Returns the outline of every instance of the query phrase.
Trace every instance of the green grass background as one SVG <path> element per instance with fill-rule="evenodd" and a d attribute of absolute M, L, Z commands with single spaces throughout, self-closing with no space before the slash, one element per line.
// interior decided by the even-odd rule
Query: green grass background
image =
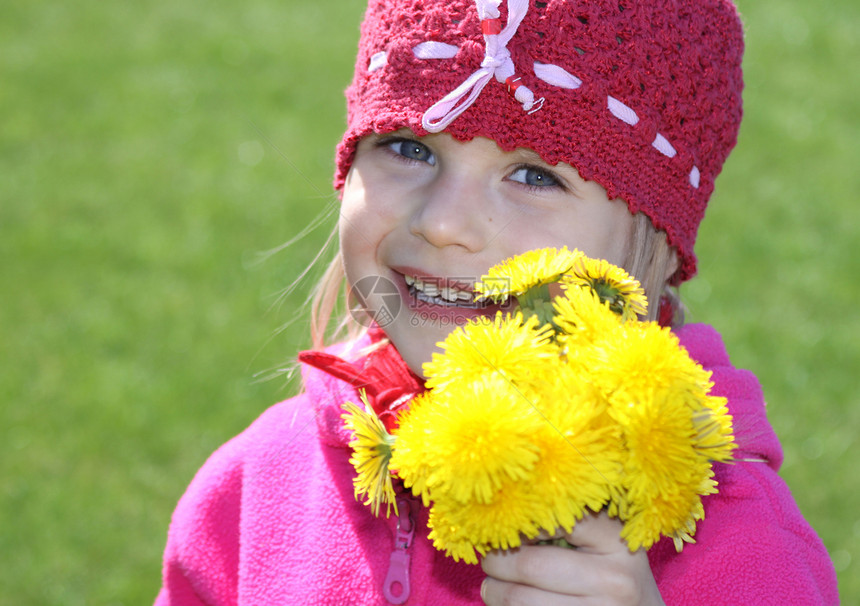
<path fill-rule="evenodd" d="M 263 255 L 293 237 L 330 204 L 333 148 L 345 123 L 341 92 L 350 77 L 362 3 L 358 0 L 315 2 L 156 0 L 123 3 L 14 0 L 0 4 L 0 541 L 0 604 L 150 604 L 159 586 L 160 558 L 172 509 L 197 468 L 213 450 L 294 388 L 283 376 L 264 381 L 308 341 L 306 315 L 299 309 L 309 285 L 301 284 L 294 296 L 278 296 L 313 258 L 327 233 L 325 225 L 280 253 Z M 682 290 L 694 319 L 713 323 L 723 332 L 737 364 L 758 373 L 768 396 L 771 418 L 785 444 L 784 474 L 806 516 L 822 535 L 838 570 L 844 603 L 860 603 L 860 521 L 856 467 L 860 405 L 856 378 L 860 369 L 860 276 L 858 191 L 860 7 L 854 0 L 740 0 L 747 26 L 746 119 L 738 148 L 727 164 L 699 238 L 701 276 Z"/>

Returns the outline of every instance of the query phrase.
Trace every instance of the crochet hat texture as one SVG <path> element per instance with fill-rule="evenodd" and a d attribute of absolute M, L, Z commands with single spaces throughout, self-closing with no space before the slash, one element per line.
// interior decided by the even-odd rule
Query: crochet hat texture
<path fill-rule="evenodd" d="M 342 187 L 360 139 L 371 132 L 384 133 L 407 127 L 419 135 L 443 131 L 462 141 L 481 136 L 495 140 L 501 149 L 532 148 L 548 163 L 566 162 L 575 167 L 583 178 L 596 181 L 606 189 L 610 198 L 623 198 L 632 213 L 644 212 L 677 250 L 682 264 L 672 281 L 677 284 L 695 275 L 696 261 L 692 246 L 715 180 L 736 140 L 741 118 L 743 32 L 735 7 L 727 0 L 508 0 L 505 5 L 499 0 L 370 0 L 362 27 L 354 79 L 347 91 L 348 127 L 337 151 L 336 188 Z"/>

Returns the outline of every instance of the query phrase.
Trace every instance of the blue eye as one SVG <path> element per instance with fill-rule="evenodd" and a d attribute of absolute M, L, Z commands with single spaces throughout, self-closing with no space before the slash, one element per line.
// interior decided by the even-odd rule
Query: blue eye
<path fill-rule="evenodd" d="M 399 139 L 386 142 L 385 143 L 393 152 L 405 158 L 434 165 L 436 164 L 436 159 L 434 155 L 427 146 L 420 142 L 410 139 Z"/>
<path fill-rule="evenodd" d="M 550 172 L 536 167 L 528 166 L 523 166 L 515 170 L 509 177 L 512 181 L 518 182 L 533 187 L 551 187 L 560 185 L 559 180 Z"/>

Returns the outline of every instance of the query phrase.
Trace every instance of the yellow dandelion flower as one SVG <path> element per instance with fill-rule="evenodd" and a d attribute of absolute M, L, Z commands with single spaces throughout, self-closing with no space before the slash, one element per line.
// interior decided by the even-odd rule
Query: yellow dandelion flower
<path fill-rule="evenodd" d="M 576 260 L 584 255 L 578 250 L 571 251 L 564 247 L 560 249 L 546 248 L 534 250 L 512 257 L 489 269 L 487 273 L 475 286 L 476 295 L 498 302 L 506 301 L 510 296 L 519 297 L 531 289 L 557 282 L 560 276 L 570 270 Z"/>
<path fill-rule="evenodd" d="M 488 374 L 472 382 L 450 386 L 448 390 L 423 399 L 411 412 L 402 415 L 397 444 L 391 465 L 416 494 L 429 492 L 429 498 L 436 499 L 443 495 L 459 502 L 473 501 L 487 503 L 506 480 L 520 481 L 527 478 L 539 455 L 533 436 L 544 422 L 533 405 L 519 389 L 500 375 Z"/>
<path fill-rule="evenodd" d="M 692 491 L 679 491 L 673 494 L 658 494 L 644 506 L 640 506 L 625 522 L 621 533 L 632 552 L 640 548 L 648 549 L 663 536 L 671 537 L 677 551 L 681 551 L 684 543 L 695 543 L 696 522 L 704 518 L 704 511 L 700 496 Z M 713 490 L 701 494 L 710 494 Z"/>
<path fill-rule="evenodd" d="M 624 442 L 628 455 L 624 464 L 623 501 L 618 508 L 625 522 L 623 535 L 632 551 L 642 547 L 648 548 L 664 534 L 681 540 L 691 536 L 695 529 L 695 521 L 702 518 L 701 496 L 715 491 L 710 462 L 695 446 L 697 432 L 690 409 L 686 402 L 679 400 L 671 390 L 656 388 L 647 393 L 637 393 L 637 400 L 625 402 L 617 398 L 610 408 L 610 415 L 621 425 Z"/>
<path fill-rule="evenodd" d="M 432 541 L 435 548 L 457 561 L 462 561 L 472 564 L 478 563 L 474 542 L 465 536 L 462 527 L 455 522 L 447 519 L 444 505 L 440 508 L 431 508 L 428 520 L 428 527 L 430 531 L 428 538 Z"/>
<path fill-rule="evenodd" d="M 536 437 L 541 446 L 541 457 L 532 471 L 531 489 L 540 497 L 540 502 L 533 510 L 531 514 L 537 526 L 546 530 L 564 529 L 567 533 L 589 511 L 599 511 L 610 501 L 610 484 L 620 482 L 622 464 L 617 431 L 611 425 L 577 427 L 577 423 L 570 427 L 555 427 L 545 426 Z"/>
<path fill-rule="evenodd" d="M 680 345 L 677 336 L 668 329 L 651 322 L 630 322 L 622 325 L 621 330 L 600 341 L 591 353 L 591 373 L 594 381 L 604 392 L 626 401 L 638 401 L 640 394 L 645 397 L 655 389 L 667 389 L 673 392 L 673 397 L 686 402 L 690 410 L 699 410 L 711 387 L 710 373 L 702 369 Z"/>
<path fill-rule="evenodd" d="M 568 532 L 589 510 L 599 511 L 608 500 L 607 479 L 618 478 L 617 455 L 605 457 L 607 449 L 617 451 L 606 432 L 583 430 L 575 436 L 562 434 L 548 427 L 534 438 L 541 444 L 541 459 L 524 480 L 505 480 L 489 502 L 468 501 L 464 503 L 451 498 L 443 498 L 433 503 L 430 520 L 431 538 L 437 548 L 444 550 L 450 555 L 474 562 L 474 555 L 469 546 L 482 555 L 493 549 L 510 549 L 520 546 L 523 537 L 534 538 L 541 529 L 565 528 Z"/>
<path fill-rule="evenodd" d="M 609 306 L 603 303 L 594 291 L 584 288 L 567 288 L 562 296 L 556 297 L 553 304 L 555 312 L 554 323 L 562 333 L 558 337 L 559 343 L 564 347 L 568 355 L 574 355 L 584 346 L 592 344 L 601 339 L 611 339 L 614 332 L 618 330 L 620 323 L 620 318 L 610 310 Z"/>
<path fill-rule="evenodd" d="M 621 268 L 614 265 L 603 259 L 593 259 L 583 255 L 576 260 L 568 273 L 564 277 L 561 283 L 569 288 L 575 286 L 588 287 L 593 291 L 616 313 L 626 319 L 647 314 L 647 299 L 643 289 L 638 281 Z"/>
<path fill-rule="evenodd" d="M 732 453 L 737 446 L 734 440 L 732 424 L 732 417 L 728 413 L 726 398 L 711 396 L 704 398 L 702 408 L 693 412 L 693 420 L 696 431 L 694 446 L 711 461 L 728 462 L 732 460 Z"/>
<path fill-rule="evenodd" d="M 438 422 L 438 415 L 434 408 L 434 404 L 437 397 L 433 391 L 427 391 L 414 398 L 407 409 L 403 409 L 398 415 L 398 424 L 394 432 L 396 440 L 389 464 L 390 469 L 395 470 L 397 476 L 402 479 L 405 487 L 410 488 L 415 495 L 421 497 L 425 507 L 430 506 L 430 496 L 426 481 L 431 473 L 433 457 L 425 438 L 433 435 L 435 429 L 434 424 Z"/>
<path fill-rule="evenodd" d="M 558 348 L 552 341 L 552 329 L 548 326 L 539 327 L 539 321 L 533 316 L 524 321 L 521 314 L 505 315 L 500 312 L 493 318 L 479 318 L 451 332 L 441 345 L 444 354 L 433 353 L 432 360 L 423 366 L 427 387 L 436 391 L 442 391 L 455 382 L 470 382 L 490 374 L 502 376 L 518 385 L 533 383 L 542 377 L 541 370 L 546 361 L 558 357 Z"/>
<path fill-rule="evenodd" d="M 717 492 L 712 461 L 731 462 L 735 443 L 725 398 L 711 396 L 711 374 L 693 361 L 670 330 L 636 320 L 648 307 L 640 284 L 619 268 L 565 248 L 531 251 L 492 268 L 475 289 L 481 296 L 499 301 L 516 296 L 520 312 L 479 318 L 452 332 L 424 368 L 429 391 L 413 400 L 409 409 L 400 413 L 394 435 L 389 435 L 362 393 L 364 409 L 351 403 L 344 404 L 346 427 L 354 432 L 352 462 L 358 472 L 354 484 L 356 498 L 365 498 L 376 516 L 382 503 L 396 508 L 392 469 L 430 509 L 430 537 L 435 547 L 458 560 L 476 563 L 478 554 L 520 546 L 524 537 L 536 537 L 541 529 L 570 531 L 586 512 L 604 510 L 624 521 L 622 536 L 632 550 L 651 547 L 662 535 L 672 537 L 677 548 L 693 540 L 697 521 L 704 517 L 701 496 Z M 561 281 L 563 293 L 552 300 L 549 284 Z"/>
<path fill-rule="evenodd" d="M 581 518 L 585 510 L 600 511 L 610 498 L 609 487 L 620 482 L 623 459 L 620 427 L 608 416 L 606 400 L 588 381 L 586 376 L 570 365 L 561 365 L 554 381 L 542 395 L 543 399 L 539 404 L 545 421 L 535 439 L 540 445 L 541 457 L 533 472 L 535 490 L 544 497 L 547 504 L 554 513 L 555 521 L 552 525 L 547 521 L 541 520 L 542 526 L 547 529 L 562 528 L 569 531 L 574 521 Z"/>
<path fill-rule="evenodd" d="M 378 516 L 381 504 L 386 504 L 386 516 L 390 515 L 391 506 L 397 514 L 397 507 L 389 465 L 395 440 L 386 430 L 384 426 L 367 401 L 365 394 L 362 390 L 361 397 L 364 404 L 363 409 L 351 402 L 345 403 L 342 407 L 345 412 L 342 416 L 346 428 L 354 432 L 354 437 L 349 444 L 354 451 L 349 460 L 356 470 L 357 476 L 353 479 L 355 498 L 366 497 L 364 505 L 370 505 L 373 515 Z"/>
<path fill-rule="evenodd" d="M 735 445 L 725 399 L 710 396 L 710 374 L 688 356 L 672 332 L 653 323 L 625 323 L 619 332 L 588 351 L 592 358 L 587 362 L 596 387 L 605 394 L 610 404 L 609 413 L 623 429 L 625 446 L 629 453 L 620 497 L 613 496 L 610 512 L 625 520 L 624 536 L 631 548 L 648 547 L 663 535 L 673 537 L 677 545 L 692 539 L 696 520 L 701 519 L 701 496 L 715 491 L 711 461 L 729 461 Z"/>
<path fill-rule="evenodd" d="M 451 499 L 441 498 L 433 502 L 428 523 L 431 530 L 429 537 L 436 548 L 455 558 L 471 563 L 477 563 L 476 555 L 469 547 L 484 555 L 492 549 L 512 549 L 521 545 L 522 537 L 536 537 L 540 529 L 533 513 L 542 506 L 542 499 L 528 481 L 508 481 L 502 484 L 495 499 L 487 503 L 472 501 L 462 503 Z"/>
<path fill-rule="evenodd" d="M 525 408 L 525 418 L 520 418 L 517 408 L 522 404 L 498 400 L 499 408 L 491 411 L 487 418 L 510 417 L 502 421 L 460 419 L 457 424 L 445 429 L 455 434 L 468 433 L 450 440 L 455 446 L 449 454 L 465 449 L 451 458 L 451 476 L 439 481 L 439 467 L 428 482 L 433 501 L 430 520 L 434 545 L 456 559 L 476 562 L 475 552 L 483 554 L 492 549 L 505 549 L 519 546 L 523 536 L 535 537 L 541 528 L 570 530 L 588 510 L 599 511 L 609 501 L 609 486 L 620 482 L 622 462 L 618 427 L 609 423 L 605 404 L 580 374 L 556 360 L 553 377 Z M 507 448 L 529 453 L 529 464 L 519 466 L 516 476 L 503 470 L 511 467 L 510 454 L 502 451 L 471 452 L 468 441 L 477 442 L 480 432 L 470 428 L 482 422 L 484 435 L 494 434 L 495 425 L 506 426 Z M 491 483 L 474 474 L 481 469 L 491 469 L 497 480 Z M 450 418 L 450 413 L 444 413 L 434 426 L 435 432 Z M 497 394 L 503 387 L 488 380 L 486 388 Z M 462 401 L 461 396 L 449 390 L 444 397 Z M 405 441 L 400 433 L 395 461 Z M 498 459 L 491 467 L 486 460 L 489 456 Z M 432 444 L 428 449 L 436 455 L 440 449 Z M 474 487 L 481 484 L 480 495 Z M 456 444 L 462 438 L 467 444 Z"/>

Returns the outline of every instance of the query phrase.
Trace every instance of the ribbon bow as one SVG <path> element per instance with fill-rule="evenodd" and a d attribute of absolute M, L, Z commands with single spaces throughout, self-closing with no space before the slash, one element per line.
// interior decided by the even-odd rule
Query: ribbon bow
<path fill-rule="evenodd" d="M 519 27 L 528 9 L 528 0 L 507 0 L 508 18 L 505 27 L 501 27 L 499 7 L 501 0 L 476 0 L 476 5 L 481 22 L 481 27 L 485 42 L 485 56 L 480 67 L 459 86 L 429 108 L 422 117 L 422 127 L 429 132 L 440 132 L 475 102 L 484 88 L 494 76 L 500 83 L 507 84 L 509 90 L 525 111 L 537 111 L 542 104 L 543 98 L 536 103 L 533 92 L 519 84 L 519 78 L 515 78 L 515 68 L 507 46 Z"/>

